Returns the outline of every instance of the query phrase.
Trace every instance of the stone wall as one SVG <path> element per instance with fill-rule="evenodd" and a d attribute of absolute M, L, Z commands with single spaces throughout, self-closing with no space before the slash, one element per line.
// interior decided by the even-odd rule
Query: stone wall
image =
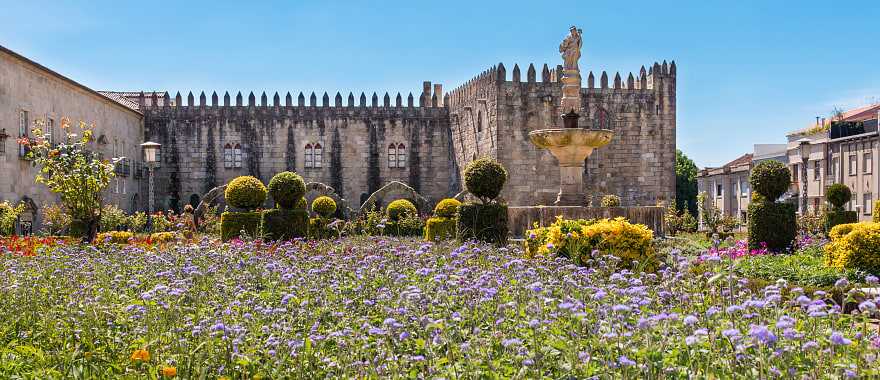
<path fill-rule="evenodd" d="M 23 110 L 26 114 L 25 121 L 27 133 L 32 137 L 30 129 L 37 125 L 43 125 L 43 131 L 47 130 L 46 124 L 53 123 L 53 137 L 57 142 L 64 136 L 61 126 L 61 118 L 69 118 L 75 133 L 80 121 L 94 125 L 95 137 L 99 140 L 91 143 L 91 148 L 109 159 L 113 157 L 140 157 L 140 143 L 143 135 L 141 114 L 136 111 L 7 49 L 0 47 L 0 133 L 9 136 L 0 140 L 0 199 L 15 202 L 28 199 L 29 209 L 21 218 L 32 222 L 34 232 L 40 228 L 40 208 L 59 202 L 58 196 L 49 192 L 45 185 L 34 183 L 37 170 L 30 161 L 23 160 L 19 154 L 20 120 Z M 142 181 L 129 171 L 129 175 L 122 175 L 112 182 L 104 199 L 128 211 L 136 208 L 138 182 Z"/>
<path fill-rule="evenodd" d="M 185 105 L 179 93 L 174 100 L 139 99 L 140 104 L 157 104 L 161 106 L 144 106 L 146 137 L 163 145 L 162 166 L 157 172 L 157 201 L 166 207 L 180 206 L 213 187 L 241 175 L 254 175 L 266 183 L 274 174 L 286 170 L 297 171 L 308 181 L 321 182 L 334 187 L 355 208 L 371 193 L 390 181 L 400 181 L 416 189 L 432 202 L 454 194 L 460 190 L 452 153 L 452 139 L 449 132 L 448 113 L 431 93 L 430 84 L 426 83 L 426 89 L 416 106 L 412 94 L 405 100 L 398 94 L 394 101 L 386 93 L 381 102 L 375 93 L 368 106 L 365 93 L 356 104 L 352 93 L 344 105 L 341 94 L 337 94 L 332 104 L 326 92 L 319 103 L 315 94 L 311 95 L 307 104 L 303 94 L 299 95 L 295 105 L 290 93 L 283 101 L 277 93 L 270 104 L 265 93 L 258 100 L 251 92 L 246 104 L 239 93 L 233 105 L 227 93 L 221 105 L 217 95 L 213 94 L 209 105 L 205 95 L 200 95 L 198 105 L 191 93 Z M 242 167 L 225 167 L 224 154 L 225 144 L 242 146 Z M 405 149 L 405 168 L 390 167 L 388 149 L 390 144 L 403 145 Z M 321 168 L 305 167 L 306 145 L 321 144 Z"/>
<path fill-rule="evenodd" d="M 583 185 L 589 194 L 594 194 L 597 201 L 604 194 L 620 195 L 623 206 L 652 205 L 673 199 L 675 192 L 674 162 L 675 158 L 675 84 L 676 70 L 674 62 L 670 65 L 656 63 L 648 70 L 642 69 L 637 77 L 631 74 L 624 82 L 618 73 L 610 84 L 604 71 L 597 80 L 591 72 L 586 76 L 587 87 L 582 90 L 584 112 L 579 122 L 582 127 L 614 129 L 615 135 L 610 145 L 596 150 L 586 163 Z M 561 96 L 561 84 L 556 77 L 557 68 L 552 70 L 544 64 L 539 82 L 535 66 L 529 64 L 524 81 L 518 65 L 514 66 L 509 81 L 504 64 L 498 64 L 450 93 L 448 104 L 457 157 L 462 164 L 484 154 L 499 159 L 511 175 L 502 196 L 513 205 L 550 205 L 555 200 L 559 184 L 559 172 L 556 160 L 549 152 L 539 150 L 529 142 L 528 133 L 537 129 L 561 127 L 559 103 Z"/>

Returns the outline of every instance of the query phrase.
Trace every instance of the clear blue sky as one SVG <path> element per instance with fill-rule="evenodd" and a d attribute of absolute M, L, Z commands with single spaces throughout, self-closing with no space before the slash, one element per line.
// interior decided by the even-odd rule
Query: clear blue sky
<path fill-rule="evenodd" d="M 423 80 L 443 83 L 448 90 L 499 61 L 511 69 L 514 63 L 560 63 L 556 49 L 571 23 L 584 29 L 583 70 L 632 72 L 656 60 L 676 60 L 678 67 L 678 146 L 701 166 L 721 164 L 751 150 L 754 143 L 784 142 L 785 132 L 809 125 L 817 115 L 826 117 L 834 106 L 853 107 L 880 100 L 880 1 L 619 1 L 295 1 L 226 2 L 214 1 L 72 1 L 0 0 L 0 43 L 92 88 L 114 90 L 207 91 L 278 92 L 344 92 L 418 92 Z"/>

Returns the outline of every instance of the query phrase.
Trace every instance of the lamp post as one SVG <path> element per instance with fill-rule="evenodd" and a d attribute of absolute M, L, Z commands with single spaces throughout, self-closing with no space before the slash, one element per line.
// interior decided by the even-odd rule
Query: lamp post
<path fill-rule="evenodd" d="M 801 163 L 802 167 L 801 172 L 801 190 L 802 194 L 801 198 L 801 214 L 805 216 L 808 206 L 808 187 L 807 168 L 810 152 L 810 140 L 806 138 L 798 139 L 798 147 L 801 159 Z"/>
<path fill-rule="evenodd" d="M 158 153 L 161 147 L 161 144 L 149 141 L 141 144 L 144 154 L 144 160 L 148 169 L 148 212 L 147 227 L 149 231 L 152 231 L 152 215 L 154 211 L 154 170 L 155 166 L 158 161 L 157 159 Z"/>

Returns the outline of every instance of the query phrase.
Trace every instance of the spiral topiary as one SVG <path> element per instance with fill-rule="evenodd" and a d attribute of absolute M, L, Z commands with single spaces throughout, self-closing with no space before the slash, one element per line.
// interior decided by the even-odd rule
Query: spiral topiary
<path fill-rule="evenodd" d="M 265 202 L 267 194 L 267 189 L 260 180 L 252 176 L 241 176 L 230 181 L 225 190 L 224 195 L 227 203 L 233 207 L 250 210 L 260 207 Z"/>
<path fill-rule="evenodd" d="M 392 202 L 387 206 L 386 210 L 386 214 L 388 218 L 394 221 L 398 221 L 402 216 L 406 214 L 413 215 L 418 215 L 418 211 L 413 203 L 405 199 L 400 199 Z"/>
<path fill-rule="evenodd" d="M 289 171 L 285 171 L 277 174 L 271 179 L 268 186 L 268 190 L 272 197 L 280 208 L 285 209 L 292 209 L 296 204 L 298 200 L 302 198 L 306 191 L 305 187 L 305 183 L 301 176 L 295 173 Z"/>
<path fill-rule="evenodd" d="M 791 183 L 791 172 L 785 165 L 777 161 L 769 160 L 761 162 L 755 166 L 750 176 L 749 181 L 753 190 L 763 196 L 769 201 L 774 201 L 787 191 Z"/>
<path fill-rule="evenodd" d="M 837 211 L 842 210 L 844 205 L 852 199 L 852 193 L 850 189 L 845 185 L 840 183 L 837 183 L 830 185 L 826 192 L 826 198 L 828 202 L 832 204 L 833 210 Z"/>
<path fill-rule="evenodd" d="M 484 203 L 493 200 L 498 197 L 507 179 L 508 174 L 505 168 L 497 161 L 488 157 L 484 157 L 473 161 L 468 164 L 464 172 L 464 179 L 467 190 L 473 195 L 479 198 Z"/>
<path fill-rule="evenodd" d="M 452 218 L 456 215 L 458 208 L 461 204 L 458 200 L 451 198 L 441 200 L 435 207 L 434 210 L 434 215 L 438 217 Z"/>
<path fill-rule="evenodd" d="M 321 196 L 312 201 L 312 210 L 316 213 L 324 217 L 329 217 L 334 214 L 337 208 L 337 204 L 331 197 L 325 196 Z"/>

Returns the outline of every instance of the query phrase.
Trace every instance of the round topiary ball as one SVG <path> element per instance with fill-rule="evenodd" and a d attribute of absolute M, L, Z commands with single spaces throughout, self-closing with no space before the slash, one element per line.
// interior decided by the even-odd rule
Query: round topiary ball
<path fill-rule="evenodd" d="M 316 213 L 324 217 L 328 217 L 334 214 L 337 208 L 337 204 L 331 197 L 325 196 L 321 196 L 312 201 L 312 210 Z"/>
<path fill-rule="evenodd" d="M 434 210 L 434 215 L 438 217 L 442 217 L 449 218 L 455 217 L 458 207 L 462 204 L 458 200 L 450 198 L 441 200 L 435 207 Z"/>
<path fill-rule="evenodd" d="M 308 206 L 307 200 L 303 197 L 301 197 L 294 207 L 294 209 L 301 210 L 305 210 Z"/>
<path fill-rule="evenodd" d="M 609 195 L 605 195 L 601 200 L 601 206 L 604 207 L 619 207 L 621 203 L 621 200 L 619 196 L 610 194 Z"/>
<path fill-rule="evenodd" d="M 289 209 L 293 208 L 298 200 L 302 198 L 306 191 L 305 187 L 305 183 L 301 176 L 292 172 L 287 171 L 276 174 L 270 181 L 268 187 L 269 193 L 281 209 Z"/>
<path fill-rule="evenodd" d="M 828 202 L 832 204 L 834 210 L 841 210 L 846 203 L 852 199 L 852 193 L 850 189 L 845 185 L 840 183 L 836 183 L 828 187 L 826 191 L 826 198 Z"/>
<path fill-rule="evenodd" d="M 230 181 L 225 190 L 224 195 L 227 203 L 235 208 L 248 209 L 254 209 L 261 206 L 265 202 L 267 195 L 267 190 L 263 183 L 258 179 L 252 176 L 241 176 Z"/>
<path fill-rule="evenodd" d="M 791 183 L 791 172 L 785 165 L 777 161 L 769 160 L 758 163 L 753 169 L 749 179 L 750 184 L 753 190 L 764 197 L 769 201 L 774 201 L 787 191 Z"/>
<path fill-rule="evenodd" d="M 413 216 L 418 215 L 418 211 L 415 205 L 411 202 L 405 199 L 400 199 L 392 202 L 387 206 L 386 210 L 386 214 L 388 218 L 394 221 L 397 221 L 406 214 Z"/>
<path fill-rule="evenodd" d="M 505 168 L 497 161 L 488 157 L 484 157 L 473 161 L 468 164 L 464 172 L 464 177 L 466 188 L 470 193 L 484 201 L 488 200 L 492 200 L 498 197 L 507 179 L 508 174 Z"/>

